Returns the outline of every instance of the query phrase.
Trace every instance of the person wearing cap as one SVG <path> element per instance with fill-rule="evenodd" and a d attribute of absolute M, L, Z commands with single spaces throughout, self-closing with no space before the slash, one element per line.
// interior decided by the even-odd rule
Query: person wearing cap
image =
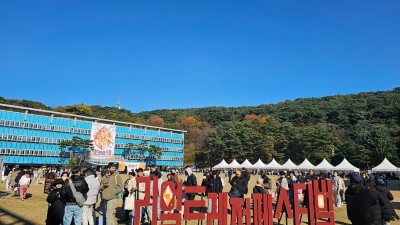
<path fill-rule="evenodd" d="M 377 179 L 376 184 L 376 190 L 382 195 L 384 200 L 384 204 L 381 208 L 382 218 L 382 224 L 385 225 L 390 225 L 390 221 L 396 219 L 394 218 L 399 219 L 399 218 L 394 209 L 392 204 L 389 202 L 395 199 L 394 198 L 392 194 L 388 188 L 387 189 L 386 184 L 384 180 L 380 178 L 381 179 Z"/>
<path fill-rule="evenodd" d="M 52 184 L 52 190 L 47 197 L 46 201 L 47 201 L 49 205 L 47 213 L 46 224 L 47 225 L 59 225 L 63 223 L 63 220 L 65 208 L 65 201 L 66 200 L 61 197 L 61 193 L 64 181 L 61 179 L 56 179 Z"/>
<path fill-rule="evenodd" d="M 114 213 L 117 196 L 117 195 L 123 191 L 123 185 L 124 187 L 123 181 L 121 175 L 120 177 L 117 170 L 117 164 L 115 163 L 110 163 L 108 166 L 108 173 L 102 178 L 101 182 L 102 200 L 104 200 L 106 205 L 106 225 L 114 225 Z"/>
<path fill-rule="evenodd" d="M 378 192 L 372 188 L 367 188 L 362 186 L 362 179 L 360 173 L 352 173 L 350 176 L 350 184 L 345 193 L 345 196 L 347 208 L 347 215 L 349 220 L 355 225 L 380 225 L 382 221 L 381 220 L 381 206 L 383 206 L 384 202 L 382 195 Z"/>
<path fill-rule="evenodd" d="M 223 188 L 222 184 L 221 179 L 218 175 L 220 173 L 216 170 L 211 171 L 211 175 L 207 177 L 205 182 L 206 190 L 206 195 L 207 197 L 209 193 L 222 193 Z M 208 201 L 208 206 L 207 210 L 210 214 L 212 207 L 212 202 L 210 198 Z"/>

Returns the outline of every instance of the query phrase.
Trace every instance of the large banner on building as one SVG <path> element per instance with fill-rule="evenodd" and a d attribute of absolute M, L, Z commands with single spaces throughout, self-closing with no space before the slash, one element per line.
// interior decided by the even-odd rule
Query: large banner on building
<path fill-rule="evenodd" d="M 93 150 L 92 150 L 90 155 L 90 159 L 94 160 L 99 159 L 114 159 L 115 140 L 116 132 L 116 127 L 115 125 L 111 125 L 98 123 L 93 123 L 92 126 L 91 135 L 91 139 L 93 142 Z"/>

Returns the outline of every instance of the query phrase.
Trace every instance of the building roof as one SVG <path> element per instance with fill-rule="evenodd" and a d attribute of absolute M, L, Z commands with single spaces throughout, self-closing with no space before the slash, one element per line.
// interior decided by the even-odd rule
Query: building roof
<path fill-rule="evenodd" d="M 54 115 L 58 115 L 63 117 L 80 119 L 83 121 L 100 122 L 110 124 L 120 125 L 127 126 L 140 127 L 154 129 L 159 129 L 165 131 L 172 131 L 182 133 L 186 133 L 187 131 L 175 129 L 166 128 L 153 126 L 134 123 L 125 122 L 113 120 L 104 119 L 100 118 L 85 116 L 59 112 L 48 110 L 37 109 L 19 106 L 4 104 L 0 104 L 0 109 L 8 109 L 14 111 L 20 111 L 36 112 L 37 114 Z"/>

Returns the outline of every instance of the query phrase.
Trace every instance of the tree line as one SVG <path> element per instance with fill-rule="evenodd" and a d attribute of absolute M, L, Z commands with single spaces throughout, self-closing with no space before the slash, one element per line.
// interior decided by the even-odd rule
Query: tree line
<path fill-rule="evenodd" d="M 400 141 L 400 87 L 389 91 L 365 92 L 357 94 L 332 96 L 317 98 L 301 98 L 293 101 L 289 100 L 275 104 L 268 104 L 256 106 L 236 107 L 211 107 L 187 109 L 166 109 L 133 113 L 128 110 L 114 107 L 88 106 L 81 104 L 51 108 L 42 103 L 25 100 L 4 99 L 0 97 L 0 103 L 10 104 L 43 109 L 49 109 L 62 112 L 142 124 L 188 130 L 185 139 L 185 155 L 184 164 L 202 167 L 214 165 L 224 159 L 228 161 L 234 159 L 243 160 L 247 158 L 254 163 L 260 158 L 265 162 L 269 162 L 273 157 L 282 164 L 289 158 L 296 163 L 300 163 L 307 157 L 312 163 L 317 164 L 324 158 L 334 164 L 338 164 L 344 157 L 356 166 L 365 169 L 370 168 L 378 164 L 386 157 L 399 167 Z"/>

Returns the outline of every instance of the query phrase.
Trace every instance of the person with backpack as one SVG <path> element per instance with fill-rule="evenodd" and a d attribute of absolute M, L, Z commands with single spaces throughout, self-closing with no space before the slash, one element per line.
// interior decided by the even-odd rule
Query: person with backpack
<path fill-rule="evenodd" d="M 231 179 L 230 183 L 232 186 L 233 188 L 235 185 L 235 189 L 240 193 L 240 197 L 243 198 L 244 198 L 244 196 L 246 185 L 247 184 L 245 178 L 244 179 L 240 170 L 237 170 L 236 172 L 236 176 L 235 176 Z"/>
<path fill-rule="evenodd" d="M 347 214 L 348 218 L 352 223 L 354 225 L 381 225 L 381 208 L 384 204 L 384 200 L 381 194 L 372 188 L 362 187 L 362 179 L 359 173 L 352 173 L 350 177 L 350 184 L 345 193 L 345 197 L 347 206 Z"/>
<path fill-rule="evenodd" d="M 116 170 L 118 164 L 116 163 L 109 163 L 108 166 L 108 173 L 102 178 L 101 183 L 102 198 L 105 202 L 106 208 L 106 225 L 114 225 L 114 212 L 115 208 L 116 200 L 122 198 L 123 194 L 123 189 L 124 183 L 122 178 Z"/>
<path fill-rule="evenodd" d="M 83 210 L 82 208 L 86 200 L 86 195 L 89 190 L 88 184 L 85 180 L 81 175 L 80 167 L 73 167 L 71 177 L 64 182 L 62 189 L 61 196 L 66 201 L 65 211 L 63 219 L 63 225 L 70 225 L 72 221 L 72 217 L 74 220 L 74 224 L 82 224 L 82 218 Z"/>

